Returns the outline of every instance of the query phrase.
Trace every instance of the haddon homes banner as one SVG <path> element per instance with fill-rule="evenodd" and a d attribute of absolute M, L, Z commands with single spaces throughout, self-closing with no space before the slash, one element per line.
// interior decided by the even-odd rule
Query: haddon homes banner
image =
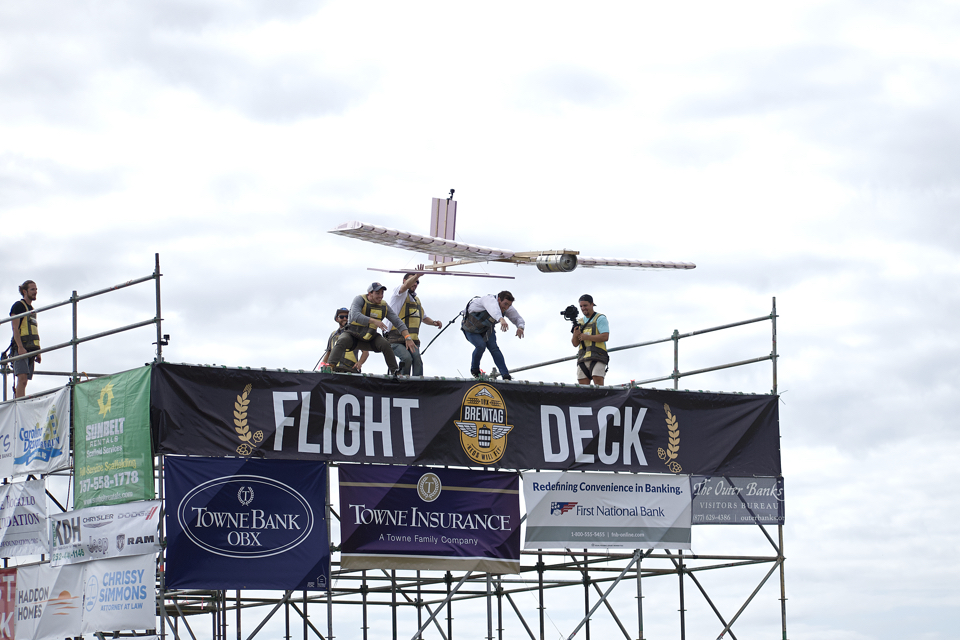
<path fill-rule="evenodd" d="M 421 464 L 518 469 L 583 469 L 702 475 L 776 476 L 781 474 L 777 396 L 682 392 L 665 390 L 592 388 L 588 387 L 408 379 L 398 381 L 349 375 L 220 369 L 162 363 L 153 367 L 151 414 L 160 453 L 252 458 L 303 459 L 417 465 Z"/>
<path fill-rule="evenodd" d="M 324 464 L 318 462 L 166 457 L 164 462 L 166 495 L 167 551 L 166 585 L 171 588 L 236 589 L 327 590 L 330 552 L 325 518 L 326 472 Z"/>
<path fill-rule="evenodd" d="M 352 570 L 388 568 L 393 569 L 428 569 L 498 573 L 519 573 L 520 525 L 519 475 L 510 473 L 434 468 L 361 465 L 341 465 L 339 469 L 342 544 L 341 549 L 341 568 Z"/>

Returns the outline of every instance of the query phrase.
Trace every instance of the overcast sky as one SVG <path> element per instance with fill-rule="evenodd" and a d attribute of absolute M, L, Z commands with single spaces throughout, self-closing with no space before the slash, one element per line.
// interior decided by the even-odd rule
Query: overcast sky
<path fill-rule="evenodd" d="M 447 321 L 476 295 L 510 288 L 527 323 L 527 338 L 500 337 L 508 365 L 518 367 L 573 354 L 560 310 L 590 292 L 610 322 L 612 347 L 769 314 L 777 298 L 781 423 L 787 504 L 785 536 L 788 630 L 792 639 L 954 638 L 960 617 L 955 491 L 957 366 L 960 120 L 960 4 L 953 2 L 518 3 L 239 1 L 50 2 L 0 3 L 0 289 L 13 304 L 18 282 L 34 279 L 43 305 L 149 274 L 160 253 L 168 361 L 312 369 L 334 324 L 332 314 L 376 278 L 393 287 L 400 277 L 365 268 L 411 268 L 424 257 L 326 233 L 352 219 L 427 234 L 430 200 L 456 188 L 459 240 L 512 250 L 571 248 L 583 254 L 696 262 L 694 272 L 587 270 L 555 275 L 507 265 L 479 265 L 474 270 L 517 277 L 510 281 L 425 277 L 419 289 L 428 315 Z M 769 322 L 680 342 L 681 371 L 770 354 Z M 150 284 L 80 304 L 81 335 L 153 317 Z M 131 368 L 153 359 L 151 328 L 80 347 L 80 369 L 101 374 Z M 614 353 L 607 382 L 617 384 L 671 373 L 670 346 Z M 682 380 L 681 388 L 767 393 L 772 388 L 770 363 Z M 427 375 L 467 375 L 470 347 L 455 327 L 441 336 L 425 356 Z M 770 585 L 735 630 L 741 638 L 779 635 L 779 589 Z M 70 338 L 69 307 L 40 317 L 45 345 Z M 699 526 L 693 551 L 719 553 L 741 542 Z M 677 637 L 676 601 L 666 589 L 665 613 L 651 618 L 659 637 Z M 525 372 L 526 380 L 574 381 L 569 363 Z M 754 584 L 730 577 L 726 615 L 732 615 Z M 719 631 L 701 600 L 690 614 L 706 635 Z M 69 370 L 69 354 L 45 356 L 44 369 Z M 367 372 L 383 372 L 383 362 L 373 353 Z M 32 391 L 62 382 L 39 378 Z"/>

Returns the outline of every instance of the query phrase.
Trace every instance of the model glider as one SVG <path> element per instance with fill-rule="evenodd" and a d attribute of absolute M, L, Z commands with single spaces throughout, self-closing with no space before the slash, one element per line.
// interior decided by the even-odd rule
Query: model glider
<path fill-rule="evenodd" d="M 401 270 L 369 269 L 393 273 L 424 273 L 480 277 L 511 278 L 507 276 L 446 271 L 446 269 L 463 265 L 490 262 L 501 262 L 525 265 L 534 265 L 542 272 L 569 272 L 579 267 L 590 268 L 600 267 L 656 269 L 694 269 L 696 265 L 692 263 L 618 258 L 604 258 L 580 256 L 578 251 L 568 249 L 518 252 L 464 243 L 439 237 L 422 235 L 357 221 L 352 221 L 340 225 L 329 232 L 352 238 L 391 247 L 429 254 L 435 262 L 425 265 L 419 270 Z"/>

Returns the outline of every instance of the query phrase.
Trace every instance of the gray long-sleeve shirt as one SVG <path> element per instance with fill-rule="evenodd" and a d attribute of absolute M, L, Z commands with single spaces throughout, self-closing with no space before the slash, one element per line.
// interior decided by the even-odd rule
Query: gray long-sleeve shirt
<path fill-rule="evenodd" d="M 369 325 L 370 321 L 375 319 L 362 314 L 365 301 L 363 295 L 359 295 L 354 298 L 350 308 L 348 319 L 349 323 L 357 323 L 365 325 Z M 384 303 L 386 307 L 386 318 L 394 327 L 398 328 L 401 332 L 407 331 L 407 327 L 390 307 Z"/>

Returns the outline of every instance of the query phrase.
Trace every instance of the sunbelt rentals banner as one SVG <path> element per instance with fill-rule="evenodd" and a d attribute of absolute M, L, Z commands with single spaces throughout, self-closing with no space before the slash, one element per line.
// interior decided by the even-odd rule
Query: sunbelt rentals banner
<path fill-rule="evenodd" d="M 82 507 L 114 504 L 154 498 L 154 488 L 149 415 L 150 391 L 150 366 L 129 371 L 77 384 L 74 393 L 75 435 L 75 506 Z"/>
<path fill-rule="evenodd" d="M 581 473 L 523 473 L 523 488 L 527 513 L 524 549 L 583 548 L 615 548 L 638 549 L 654 548 L 691 549 L 691 487 L 689 476 Z"/>
<path fill-rule="evenodd" d="M 50 560 L 52 565 L 56 566 L 114 557 L 153 554 L 160 550 L 158 530 L 160 518 L 160 501 L 142 501 L 118 505 L 94 507 L 53 515 L 50 519 Z"/>

